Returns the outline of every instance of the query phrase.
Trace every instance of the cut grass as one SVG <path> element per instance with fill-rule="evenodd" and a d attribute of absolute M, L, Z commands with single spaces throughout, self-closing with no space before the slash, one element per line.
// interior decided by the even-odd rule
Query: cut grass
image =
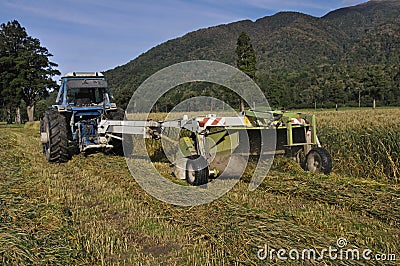
<path fill-rule="evenodd" d="M 32 129 L 38 131 L 40 130 L 40 121 L 35 121 L 33 122 L 27 122 L 24 124 L 24 128 L 28 129 Z"/>
<path fill-rule="evenodd" d="M 63 206 L 54 201 L 50 201 L 46 194 L 47 187 L 42 183 L 43 179 L 31 175 L 29 170 L 32 166 L 32 156 L 29 150 L 25 150 L 23 145 L 21 146 L 21 138 L 38 140 L 35 133 L 26 130 L 22 135 L 20 129 L 9 129 L 1 131 L 0 140 L 1 157 L 0 164 L 0 174 L 1 178 L 0 189 L 0 265 L 7 265 L 52 264 L 79 264 L 82 260 L 69 241 L 70 231 L 68 224 L 68 218 L 64 213 Z"/>

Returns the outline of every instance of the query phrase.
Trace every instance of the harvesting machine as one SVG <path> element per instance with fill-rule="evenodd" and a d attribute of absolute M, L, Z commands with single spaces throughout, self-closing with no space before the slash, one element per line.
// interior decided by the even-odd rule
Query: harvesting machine
<path fill-rule="evenodd" d="M 175 157 L 184 168 L 174 167 L 174 174 L 181 179 L 185 179 L 190 185 L 201 185 L 207 183 L 209 179 L 232 169 L 226 169 L 227 161 L 231 158 L 236 160 L 238 164 L 245 163 L 244 157 L 253 156 L 280 154 L 291 158 L 300 164 L 305 170 L 329 174 L 332 167 L 332 161 L 328 152 L 322 148 L 317 136 L 316 121 L 314 115 L 280 111 L 271 111 L 249 110 L 242 112 L 237 116 L 218 117 L 214 115 L 190 118 L 185 114 L 182 119 L 167 121 L 139 120 L 130 120 L 124 119 L 124 112 L 111 102 L 112 98 L 103 74 L 97 72 L 93 73 L 71 72 L 62 77 L 62 81 L 55 105 L 46 113 L 41 121 L 41 141 L 44 153 L 49 162 L 67 162 L 73 154 L 80 152 L 89 152 L 99 150 L 120 154 L 131 155 L 133 147 L 132 139 L 127 140 L 124 136 L 135 135 L 141 135 L 145 138 L 162 139 L 169 140 L 166 129 L 173 128 L 190 132 L 180 136 L 176 142 L 180 156 Z M 263 135 L 275 137 L 270 145 L 262 143 Z M 179 164 L 174 161 L 173 166 Z"/>

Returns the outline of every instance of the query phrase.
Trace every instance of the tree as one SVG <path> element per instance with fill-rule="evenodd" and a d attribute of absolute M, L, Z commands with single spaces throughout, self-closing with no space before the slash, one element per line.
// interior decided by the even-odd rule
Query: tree
<path fill-rule="evenodd" d="M 13 82 L 18 74 L 16 67 L 16 59 L 23 48 L 23 43 L 27 36 L 24 28 L 15 20 L 6 24 L 0 24 L 0 97 L 1 105 L 6 109 L 7 115 L 7 122 L 11 123 L 12 115 L 19 106 L 21 102 L 21 91 Z"/>
<path fill-rule="evenodd" d="M 255 80 L 256 74 L 256 59 L 255 52 L 252 46 L 250 38 L 246 32 L 242 32 L 239 36 L 237 42 L 236 52 L 237 56 L 237 61 L 236 61 L 238 69 L 245 73 L 247 75 L 252 79 Z M 240 111 L 244 111 L 244 103 L 243 99 L 241 99 L 240 104 Z"/>
<path fill-rule="evenodd" d="M 306 104 L 309 104 L 310 102 L 314 104 L 314 108 L 317 109 L 317 103 L 320 99 L 322 95 L 322 89 L 317 85 L 311 85 L 309 88 L 304 90 L 304 97 L 307 99 Z"/>
<path fill-rule="evenodd" d="M 50 89 L 57 87 L 57 84 L 50 78 L 61 73 L 54 68 L 58 65 L 48 60 L 52 56 L 45 47 L 42 47 L 39 40 L 28 36 L 24 28 L 15 20 L 1 25 L 0 34 L 1 38 L 0 59 L 0 66 L 1 72 L 0 76 L 1 82 L 1 95 L 5 102 L 12 108 L 19 108 L 22 99 L 25 103 L 27 108 L 28 121 L 34 121 L 34 108 L 37 101 L 47 96 Z"/>
<path fill-rule="evenodd" d="M 61 74 L 58 70 L 52 68 L 57 66 L 57 64 L 50 62 L 49 58 L 51 55 L 46 48 L 40 46 L 40 40 L 29 37 L 25 40 L 24 48 L 16 60 L 17 64 L 18 75 L 14 82 L 21 90 L 22 98 L 26 104 L 28 118 L 29 122 L 34 120 L 34 108 L 37 101 L 47 96 L 50 88 L 56 88 L 57 86 L 56 82 L 51 79 L 52 76 Z"/>

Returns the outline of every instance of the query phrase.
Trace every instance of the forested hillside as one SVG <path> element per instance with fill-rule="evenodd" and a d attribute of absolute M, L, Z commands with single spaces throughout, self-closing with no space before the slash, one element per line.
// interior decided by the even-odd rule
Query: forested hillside
<path fill-rule="evenodd" d="M 271 105 L 276 108 L 313 107 L 316 103 L 318 107 L 347 106 L 371 106 L 374 98 L 380 106 L 400 105 L 400 1 L 394 0 L 381 1 L 375 0 L 356 6 L 336 10 L 320 18 L 293 12 L 283 12 L 254 21 L 246 20 L 191 32 L 180 38 L 168 41 L 153 48 L 125 65 L 106 71 L 106 76 L 118 102 L 122 107 L 126 106 L 133 92 L 145 79 L 164 67 L 183 61 L 199 59 L 220 61 L 235 66 L 236 56 L 235 52 L 237 39 L 241 32 L 245 32 L 250 36 L 257 58 L 257 81 L 260 87 L 266 94 Z M 226 101 L 236 107 L 238 101 L 227 91 L 220 87 L 203 84 L 201 90 L 196 90 L 196 86 L 183 86 L 188 90 L 183 93 L 171 92 L 160 100 L 159 107 L 163 111 L 186 98 L 205 93 Z"/>

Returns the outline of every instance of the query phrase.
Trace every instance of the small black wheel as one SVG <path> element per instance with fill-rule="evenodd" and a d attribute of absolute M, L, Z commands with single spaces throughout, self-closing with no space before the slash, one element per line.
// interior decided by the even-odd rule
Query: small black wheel
<path fill-rule="evenodd" d="M 307 155 L 306 159 L 305 168 L 306 170 L 318 173 L 323 173 L 328 175 L 331 172 L 332 168 L 332 160 L 330 155 L 328 151 L 325 149 L 321 147 L 316 147 L 318 148 L 313 148 Z"/>
<path fill-rule="evenodd" d="M 188 157 L 188 159 L 186 163 L 186 180 L 190 185 L 197 186 L 203 185 L 207 183 L 208 181 L 209 173 L 208 164 L 206 160 L 203 156 L 195 155 Z"/>
<path fill-rule="evenodd" d="M 41 132 L 45 133 L 46 135 L 47 142 L 42 144 L 43 146 L 43 150 L 46 156 L 46 159 L 50 162 L 67 162 L 71 157 L 68 148 L 68 130 L 67 126 L 66 117 L 59 113 L 53 110 L 51 110 L 46 112 L 44 117 L 41 123 Z"/>

